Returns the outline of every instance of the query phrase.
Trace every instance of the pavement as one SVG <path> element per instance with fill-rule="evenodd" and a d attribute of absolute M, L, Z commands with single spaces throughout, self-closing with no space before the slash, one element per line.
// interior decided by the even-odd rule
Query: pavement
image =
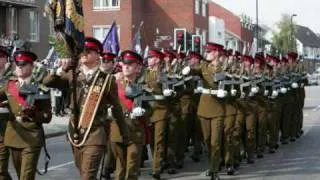
<path fill-rule="evenodd" d="M 231 176 L 226 175 L 226 172 L 222 171 L 221 175 L 221 179 L 232 180 L 320 180 L 320 143 L 319 139 L 320 135 L 320 87 L 306 87 L 306 99 L 304 111 L 304 135 L 295 142 L 285 145 L 281 145 L 277 152 L 273 155 L 266 153 L 264 159 L 255 159 L 255 164 L 249 165 L 243 162 L 240 168 L 235 175 Z M 68 121 L 67 117 L 54 117 L 51 123 L 45 126 L 46 135 L 51 137 L 47 141 L 47 146 L 51 156 L 51 161 L 49 165 L 49 172 L 44 176 L 37 176 L 35 180 L 59 180 L 63 179 L 72 180 L 80 180 L 78 171 L 75 167 L 71 148 L 70 144 L 66 141 L 66 136 L 50 136 L 56 132 L 65 132 L 66 126 Z M 177 175 L 169 175 L 165 172 L 162 176 L 162 179 L 179 180 L 208 180 L 209 178 L 205 176 L 205 171 L 208 166 L 207 159 L 205 155 L 201 157 L 201 162 L 197 163 L 192 162 L 188 154 L 186 156 L 184 169 L 178 171 Z M 145 162 L 145 168 L 141 168 L 141 175 L 138 180 L 150 180 L 149 171 L 150 173 L 150 162 Z M 14 180 L 17 179 L 15 171 L 10 162 L 9 171 Z M 40 170 L 44 168 L 43 151 L 38 164 Z"/>
<path fill-rule="evenodd" d="M 69 120 L 69 115 L 66 115 L 62 117 L 60 116 L 53 116 L 52 120 L 49 124 L 45 124 L 43 125 L 45 133 L 46 138 L 50 138 L 58 136 L 60 136 L 66 133 L 67 129 L 67 125 Z"/>

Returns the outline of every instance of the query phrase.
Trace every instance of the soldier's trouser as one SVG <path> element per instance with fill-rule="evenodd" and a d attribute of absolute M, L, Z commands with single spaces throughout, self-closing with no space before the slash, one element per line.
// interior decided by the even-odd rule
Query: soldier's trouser
<path fill-rule="evenodd" d="M 222 145 L 222 137 L 224 121 L 224 117 L 220 117 L 210 118 L 199 117 L 201 122 L 201 125 L 203 133 L 204 140 L 207 145 L 208 149 L 209 167 L 210 170 L 216 173 L 219 171 L 220 162 Z"/>
<path fill-rule="evenodd" d="M 291 103 L 286 103 L 285 105 L 284 103 L 281 119 L 281 130 L 282 128 L 281 134 L 281 138 L 283 139 L 287 139 L 289 136 L 290 121 L 292 117 L 292 108 Z"/>
<path fill-rule="evenodd" d="M 269 143 L 268 143 L 270 148 L 274 148 L 278 142 L 279 138 L 279 131 L 278 126 L 280 119 L 280 112 L 277 110 L 272 110 L 274 111 L 270 111 L 268 114 L 267 128 L 269 132 Z"/>
<path fill-rule="evenodd" d="M 79 169 L 80 173 L 80 179 L 83 180 L 96 180 L 97 175 L 102 157 L 105 150 L 105 146 L 101 145 L 95 145 L 97 146 L 91 145 L 93 146 L 83 146 L 79 148 L 75 147 L 72 146 L 75 162 L 76 167 Z"/>
<path fill-rule="evenodd" d="M 9 157 L 9 149 L 6 147 L 5 147 L 3 142 L 1 142 L 0 145 L 0 180 L 10 180 L 12 179 L 8 171 Z"/>
<path fill-rule="evenodd" d="M 224 121 L 223 141 L 224 151 L 223 149 L 224 155 L 224 161 L 225 165 L 230 166 L 228 165 L 233 165 L 234 161 L 234 146 L 233 141 L 234 143 L 233 137 L 235 136 L 233 136 L 235 124 L 235 120 L 236 116 L 234 115 L 227 115 L 229 116 L 225 116 Z"/>
<path fill-rule="evenodd" d="M 299 123 L 298 121 L 299 127 L 298 125 L 299 129 L 298 129 L 299 131 L 302 130 L 303 126 L 303 120 L 304 116 L 303 114 L 304 102 L 304 98 L 305 98 L 303 94 L 305 93 L 301 92 L 299 100 L 299 106 L 300 104 L 299 109 L 300 114 L 299 112 L 300 116 L 299 117 Z M 303 90 L 304 92 L 304 89 Z"/>
<path fill-rule="evenodd" d="M 104 163 L 104 168 L 107 169 L 115 169 L 116 165 L 116 161 L 113 151 L 112 152 L 111 142 L 109 142 L 108 141 L 106 150 L 105 154 Z"/>
<path fill-rule="evenodd" d="M 195 113 L 189 115 L 189 117 L 187 123 L 187 128 L 186 132 L 187 136 L 186 140 L 186 144 L 187 146 L 190 139 L 192 140 L 193 148 L 193 155 L 199 155 L 202 150 L 202 146 L 201 144 L 203 140 L 202 135 L 201 124 L 199 119 L 195 111 Z"/>
<path fill-rule="evenodd" d="M 142 149 L 143 151 L 143 145 L 141 144 L 136 144 L 132 143 L 127 146 L 124 146 L 120 144 L 114 143 L 113 142 L 112 147 L 113 148 L 116 155 L 116 163 L 117 161 L 116 167 L 116 171 L 114 179 L 117 180 L 137 180 L 139 175 L 141 159 Z"/>
<path fill-rule="evenodd" d="M 15 148 L 9 147 L 12 156 L 13 164 L 16 170 L 19 180 L 34 180 L 37 168 L 37 164 L 39 159 L 39 156 L 41 151 L 41 147 L 37 147 L 19 148 Z"/>
<path fill-rule="evenodd" d="M 177 130 L 179 128 L 179 124 L 176 123 L 180 121 L 176 118 L 176 117 L 172 115 L 168 117 L 168 120 L 164 120 L 158 121 L 154 123 L 154 142 L 153 167 L 152 165 L 153 172 L 159 172 L 161 169 L 161 165 L 166 161 L 165 163 L 167 163 L 169 167 L 174 167 L 174 161 L 176 157 L 175 153 L 177 149 L 177 141 L 178 137 Z"/>
<path fill-rule="evenodd" d="M 234 152 L 235 161 L 238 161 L 240 158 L 241 145 L 241 141 L 242 137 L 244 124 L 245 116 L 243 113 L 238 113 L 235 118 L 235 122 L 233 134 L 233 138 Z"/>
<path fill-rule="evenodd" d="M 299 107 L 298 103 L 292 103 L 291 105 L 292 109 L 292 113 L 291 120 L 289 122 L 289 131 L 290 137 L 294 137 L 295 138 L 298 133 L 297 134 L 299 127 L 298 129 L 299 124 L 298 126 L 299 116 Z M 295 100 L 294 102 L 296 102 Z"/>
<path fill-rule="evenodd" d="M 184 159 L 184 153 L 185 149 L 187 146 L 187 129 L 188 121 L 189 123 L 192 119 L 192 114 L 182 114 L 182 116 L 178 123 L 176 124 L 179 124 L 178 128 L 176 128 L 177 132 L 176 132 L 178 137 L 177 141 L 176 156 L 178 162 L 182 162 Z"/>
<path fill-rule="evenodd" d="M 267 131 L 268 115 L 267 111 L 264 109 L 262 110 L 261 110 L 257 113 L 258 117 L 257 126 L 257 146 L 258 150 L 264 151 L 265 147 L 267 140 Z"/>
<path fill-rule="evenodd" d="M 251 113 L 250 111 L 245 117 L 245 130 L 246 130 L 245 134 L 246 146 L 246 150 L 249 156 L 252 156 L 255 148 L 256 142 L 256 124 L 257 118 L 255 113 Z"/>

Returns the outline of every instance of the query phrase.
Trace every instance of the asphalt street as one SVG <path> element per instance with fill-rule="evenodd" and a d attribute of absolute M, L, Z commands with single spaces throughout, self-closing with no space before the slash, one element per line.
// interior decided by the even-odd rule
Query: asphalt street
<path fill-rule="evenodd" d="M 225 172 L 222 172 L 221 179 L 239 180 L 237 179 L 250 180 L 320 180 L 320 110 L 320 87 L 307 87 L 307 93 L 306 102 L 304 110 L 304 135 L 295 142 L 287 145 L 281 145 L 277 153 L 271 155 L 266 153 L 264 159 L 256 159 L 254 164 L 250 165 L 243 163 L 234 176 L 227 176 Z M 66 136 L 59 136 L 53 138 L 47 139 L 47 146 L 52 158 L 49 167 L 49 172 L 44 176 L 37 176 L 37 180 L 78 180 L 79 178 L 78 172 L 73 163 L 73 158 L 70 146 L 66 141 Z M 163 174 L 162 179 L 185 180 L 204 180 L 209 178 L 205 176 L 205 172 L 207 165 L 207 161 L 205 156 L 202 157 L 201 162 L 195 163 L 187 156 L 184 169 L 180 170 L 178 174 L 169 176 L 168 174 Z M 148 175 L 150 170 L 150 164 L 146 163 L 146 168 L 143 168 L 139 179 L 144 180 L 148 180 L 152 178 Z M 44 164 L 43 157 L 43 153 L 42 153 L 38 167 L 43 170 Z M 14 179 L 17 179 L 16 174 L 11 164 L 10 166 L 10 172 Z"/>

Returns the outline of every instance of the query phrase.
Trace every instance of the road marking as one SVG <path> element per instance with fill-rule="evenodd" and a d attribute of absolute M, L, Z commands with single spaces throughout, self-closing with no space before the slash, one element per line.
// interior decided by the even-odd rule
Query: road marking
<path fill-rule="evenodd" d="M 304 114 L 305 117 L 308 117 L 310 115 L 308 114 Z"/>
<path fill-rule="evenodd" d="M 74 163 L 74 161 L 69 161 L 71 162 L 67 162 L 59 165 L 49 167 L 48 170 L 49 171 L 53 170 L 66 166 L 70 165 Z M 43 169 L 42 169 L 41 172 L 45 170 Z"/>

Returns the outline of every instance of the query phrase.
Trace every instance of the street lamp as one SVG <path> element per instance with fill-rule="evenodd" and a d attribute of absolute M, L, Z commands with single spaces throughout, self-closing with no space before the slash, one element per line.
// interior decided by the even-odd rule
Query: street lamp
<path fill-rule="evenodd" d="M 297 14 L 292 14 L 291 17 L 291 50 L 294 51 L 294 29 L 293 22 L 293 18 L 297 16 Z"/>
<path fill-rule="evenodd" d="M 257 53 L 259 49 L 259 19 L 258 15 L 259 9 L 259 5 L 258 0 L 256 0 L 256 38 L 257 42 L 256 51 Z"/>

